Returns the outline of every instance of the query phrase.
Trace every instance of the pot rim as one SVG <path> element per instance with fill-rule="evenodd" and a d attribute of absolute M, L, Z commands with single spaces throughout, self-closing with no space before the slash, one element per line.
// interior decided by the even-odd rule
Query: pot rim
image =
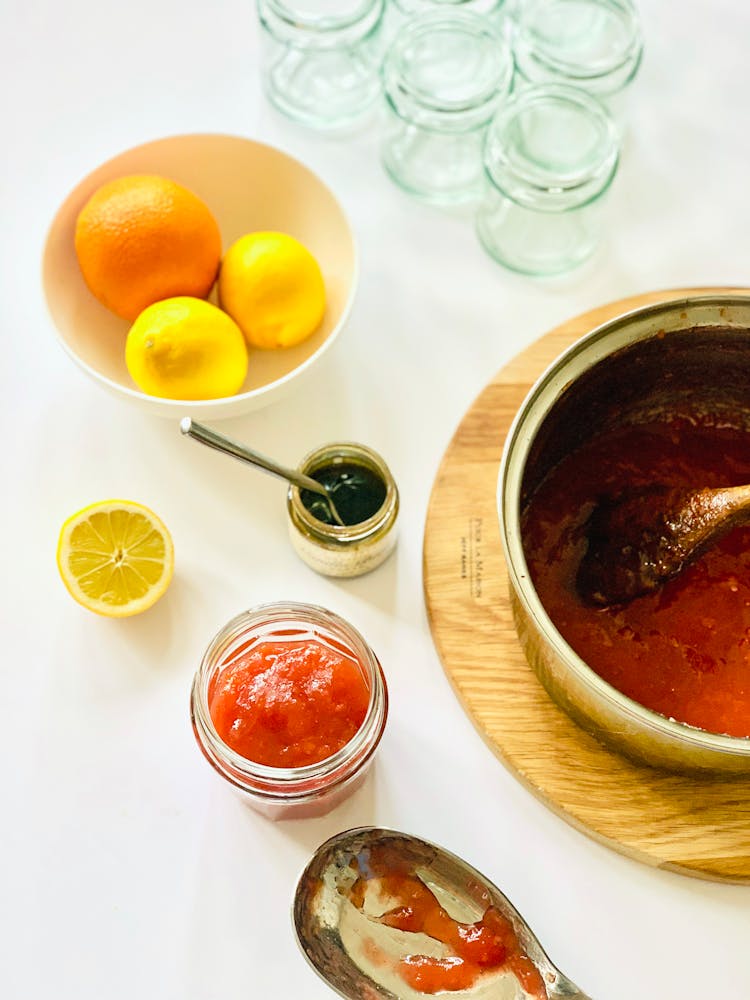
<path fill-rule="evenodd" d="M 601 701 L 608 703 L 639 726 L 653 730 L 682 744 L 731 756 L 750 758 L 750 738 L 713 733 L 661 715 L 628 697 L 598 675 L 570 646 L 556 628 L 533 587 L 522 545 L 520 523 L 520 488 L 529 451 L 541 423 L 559 399 L 563 391 L 598 362 L 626 346 L 648 339 L 663 332 L 663 327 L 657 326 L 633 333 L 639 322 L 671 316 L 679 321 L 669 331 L 709 326 L 750 328 L 750 298 L 749 294 L 712 294 L 685 296 L 632 309 L 599 325 L 577 340 L 557 357 L 540 375 L 519 407 L 506 437 L 498 476 L 497 499 L 501 539 L 511 585 L 522 606 L 568 670 Z M 716 308 L 719 316 L 713 323 L 690 320 L 690 313 L 702 309 L 707 311 Z M 742 324 L 722 312 L 733 307 L 746 310 L 747 318 Z M 585 364 L 571 378 L 570 365 L 583 354 L 591 354 Z"/>

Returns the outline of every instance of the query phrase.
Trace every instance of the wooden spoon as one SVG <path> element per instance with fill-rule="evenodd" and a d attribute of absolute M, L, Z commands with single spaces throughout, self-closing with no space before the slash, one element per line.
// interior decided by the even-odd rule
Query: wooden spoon
<path fill-rule="evenodd" d="M 590 515 L 585 530 L 588 540 L 588 548 L 579 567 L 577 583 L 579 593 L 587 603 L 602 606 L 626 603 L 639 596 L 655 591 L 693 562 L 733 528 L 750 522 L 750 484 L 735 487 L 712 489 L 690 489 L 656 486 L 601 500 Z"/>

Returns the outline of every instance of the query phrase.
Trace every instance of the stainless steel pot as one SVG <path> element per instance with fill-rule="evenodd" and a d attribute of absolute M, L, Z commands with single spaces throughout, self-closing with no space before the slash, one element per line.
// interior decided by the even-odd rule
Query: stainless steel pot
<path fill-rule="evenodd" d="M 679 771 L 750 773 L 750 739 L 713 734 L 666 718 L 631 700 L 602 679 L 572 650 L 553 625 L 531 582 L 522 546 L 521 511 L 547 472 L 595 429 L 652 412 L 678 408 L 723 414 L 750 427 L 750 296 L 697 296 L 669 301 L 630 312 L 596 328 L 560 356 L 533 386 L 517 415 L 507 438 L 499 476 L 498 499 L 502 539 L 509 573 L 516 629 L 528 660 L 550 695 L 572 718 L 600 740 L 640 762 Z"/>

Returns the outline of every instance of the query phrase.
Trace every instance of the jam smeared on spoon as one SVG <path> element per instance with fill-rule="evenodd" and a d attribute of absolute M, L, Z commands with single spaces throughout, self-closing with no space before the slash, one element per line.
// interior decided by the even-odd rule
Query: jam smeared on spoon
<path fill-rule="evenodd" d="M 298 880 L 293 907 L 294 926 L 300 948 L 312 967 L 336 992 L 350 1000 L 415 1000 L 418 995 L 473 995 L 518 1000 L 591 1000 L 553 964 L 530 928 L 506 896 L 482 874 L 455 855 L 427 841 L 397 831 L 368 827 L 338 833 L 317 849 Z"/>
<path fill-rule="evenodd" d="M 349 891 L 349 900 L 360 910 L 364 909 L 366 894 L 373 888 L 377 899 L 385 901 L 389 908 L 375 920 L 382 925 L 415 934 L 424 934 L 447 947 L 448 954 L 438 957 L 417 952 L 394 962 L 395 969 L 402 980 L 414 990 L 427 994 L 468 989 L 475 985 L 483 974 L 502 969 L 513 973 L 528 995 L 538 998 L 547 998 L 547 993 L 540 973 L 522 949 L 511 922 L 494 906 L 489 906 L 478 921 L 464 924 L 451 917 L 427 885 L 416 875 L 394 871 L 393 866 L 381 848 L 380 857 L 371 857 L 368 864 L 370 871 L 384 869 L 386 873 L 369 878 L 359 878 Z"/>

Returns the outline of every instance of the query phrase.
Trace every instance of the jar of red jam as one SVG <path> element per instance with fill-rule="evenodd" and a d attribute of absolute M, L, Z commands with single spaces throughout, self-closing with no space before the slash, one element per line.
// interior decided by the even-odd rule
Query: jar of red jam
<path fill-rule="evenodd" d="M 196 740 L 211 766 L 242 793 L 249 805 L 273 820 L 323 815 L 347 797 L 363 782 L 385 728 L 388 706 L 387 685 L 378 660 L 360 633 L 344 619 L 318 606 L 294 603 L 260 605 L 235 617 L 213 638 L 194 677 L 191 695 L 191 717 Z"/>

